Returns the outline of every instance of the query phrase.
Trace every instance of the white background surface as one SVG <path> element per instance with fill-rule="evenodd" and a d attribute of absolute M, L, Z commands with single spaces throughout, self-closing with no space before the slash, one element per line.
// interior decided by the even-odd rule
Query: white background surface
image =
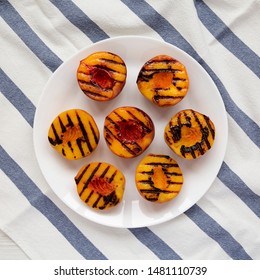
<path fill-rule="evenodd" d="M 21 250 L 19 246 L 14 243 L 7 235 L 0 230 L 0 260 L 15 260 L 20 259 L 20 260 L 24 259 L 28 259 L 27 255 Z"/>

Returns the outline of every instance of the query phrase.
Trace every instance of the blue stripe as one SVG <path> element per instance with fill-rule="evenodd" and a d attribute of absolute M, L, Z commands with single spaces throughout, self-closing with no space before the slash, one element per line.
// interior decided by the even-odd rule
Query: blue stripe
<path fill-rule="evenodd" d="M 21 168 L 6 152 L 1 145 L 0 150 L 0 159 L 1 167 L 4 172 L 11 180 L 28 200 L 30 204 L 43 214 L 57 229 L 68 241 L 84 258 L 96 260 L 94 259 L 102 260 L 107 258 L 80 232 L 80 231 L 56 205 L 46 196 L 40 190 Z"/>
<path fill-rule="evenodd" d="M 152 232 L 150 229 L 146 228 L 131 228 L 133 229 L 129 229 L 136 238 L 138 239 L 147 247 L 157 256 L 160 258 L 158 259 L 167 260 L 180 260 L 181 258 L 178 254 L 171 249 L 168 245 Z"/>
<path fill-rule="evenodd" d="M 184 213 L 199 227 L 221 246 L 226 253 L 232 258 L 238 260 L 250 260 L 252 259 L 246 252 L 242 246 L 224 229 L 213 219 L 207 214 L 196 204 Z"/>
<path fill-rule="evenodd" d="M 219 90 L 224 101 L 226 109 L 229 114 L 238 124 L 243 130 L 258 147 L 260 147 L 260 130 L 259 126 L 240 109 L 233 101 L 225 88 L 223 84 L 214 72 L 198 54 L 193 48 L 181 35 L 173 26 L 146 2 L 142 0 L 138 1 L 139 2 L 128 0 L 120 0 L 125 4 L 138 16 L 149 26 L 157 32 L 165 41 L 182 49 L 189 54 L 201 64 L 211 77 L 215 83 Z"/>
<path fill-rule="evenodd" d="M 232 53 L 240 60 L 253 72 L 260 78 L 260 60 L 259 56 L 248 47 L 244 42 L 240 40 L 220 18 L 206 5 L 204 1 L 198 0 L 194 0 L 198 15 L 201 21 L 204 25 L 218 41 Z"/>
<path fill-rule="evenodd" d="M 218 177 L 226 186 L 240 198 L 260 219 L 260 196 L 255 193 L 242 181 L 240 177 L 231 170 L 225 162 L 223 162 L 221 168 L 219 172 Z"/>
<path fill-rule="evenodd" d="M 30 125 L 33 126 L 33 122 L 35 111 L 35 107 L 31 102 L 17 86 L 10 79 L 3 71 L 4 70 L 0 69 L 0 90 L 4 95 L 16 108 Z"/>
<path fill-rule="evenodd" d="M 64 1 L 56 0 L 51 0 L 49 1 L 58 8 L 68 20 L 78 28 L 82 32 L 87 36 L 89 37 L 91 41 L 96 42 L 100 40 L 107 39 L 108 35 L 94 22 L 77 6 L 71 1 L 69 0 Z M 95 5 L 93 1 L 92 5 Z"/>
<path fill-rule="evenodd" d="M 6 0 L 2 0 L 1 5 L 0 14 L 6 22 L 21 39 L 34 53 L 51 71 L 55 71 L 62 62 L 62 60 L 47 47 L 43 42 L 32 30 L 10 3 Z"/>

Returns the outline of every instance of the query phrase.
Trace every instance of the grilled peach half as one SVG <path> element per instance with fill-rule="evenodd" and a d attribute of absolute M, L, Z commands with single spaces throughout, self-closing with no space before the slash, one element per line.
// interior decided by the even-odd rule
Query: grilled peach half
<path fill-rule="evenodd" d="M 179 111 L 175 116 L 174 115 L 171 119 L 167 125 L 166 125 L 164 137 L 165 141 L 170 148 L 178 155 L 183 158 L 188 159 L 195 159 L 205 154 L 209 150 L 210 150 L 214 142 L 215 136 L 215 127 L 213 123 L 209 117 L 205 115 L 191 109 Z"/>
<path fill-rule="evenodd" d="M 163 203 L 173 199 L 178 195 L 181 190 L 183 183 L 183 175 L 181 170 L 178 164 L 174 159 L 167 155 L 157 154 L 149 154 L 143 158 L 137 167 L 135 176 L 136 184 L 137 189 L 142 197 L 150 202 Z"/>
<path fill-rule="evenodd" d="M 113 153 L 121 157 L 126 158 L 132 158 L 137 156 L 144 152 L 150 145 L 154 138 L 155 130 L 153 122 L 149 116 L 145 112 L 140 109 L 135 107 L 126 106 L 124 107 L 120 107 L 114 110 L 106 116 L 104 124 L 104 137 L 108 146 Z"/>
<path fill-rule="evenodd" d="M 81 200 L 85 203 L 90 207 L 99 210 L 105 210 L 114 207 L 120 203 L 123 197 L 124 192 L 125 188 L 125 178 L 122 172 L 112 165 L 108 163 L 102 162 L 93 162 L 82 166 L 75 177 L 75 180 L 77 188 L 77 192 Z"/>
<path fill-rule="evenodd" d="M 125 63 L 122 58 L 115 54 L 108 52 L 102 51 L 104 52 L 97 52 L 90 55 L 81 61 L 77 70 L 77 78 L 79 86 L 86 96 L 94 100 L 99 101 L 107 101 L 112 99 L 116 97 L 122 90 L 126 82 L 127 70 Z"/>
<path fill-rule="evenodd" d="M 145 97 L 153 103 L 159 106 L 159 107 L 172 106 L 178 103 L 185 97 L 189 87 L 189 80 L 187 71 L 185 67 L 182 63 L 168 55 L 159 55 L 152 58 L 146 62 L 143 66 L 140 71 L 136 82 L 139 90 Z"/>
<path fill-rule="evenodd" d="M 49 128 L 48 135 L 48 139 L 51 146 L 65 158 L 70 160 L 74 160 L 82 158 L 87 156 L 91 154 L 96 148 L 98 144 L 100 136 L 98 128 L 93 117 L 87 112 L 83 110 L 79 109 L 71 109 L 65 111 L 61 113 L 54 119 Z"/>

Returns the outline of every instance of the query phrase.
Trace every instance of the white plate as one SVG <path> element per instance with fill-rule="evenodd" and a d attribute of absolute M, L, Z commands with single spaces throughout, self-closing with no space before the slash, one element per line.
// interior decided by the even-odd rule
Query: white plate
<path fill-rule="evenodd" d="M 44 90 L 37 108 L 34 123 L 34 144 L 37 158 L 42 172 L 50 186 L 62 201 L 77 213 L 90 220 L 107 226 L 128 228 L 148 226 L 158 224 L 169 220 L 179 215 L 191 207 L 204 195 L 211 185 L 219 170 L 225 153 L 228 132 L 226 112 L 220 95 L 214 83 L 204 69 L 189 55 L 178 48 L 164 42 L 149 38 L 133 36 L 125 36 L 105 40 L 91 45 L 80 51 L 59 67 L 49 80 Z M 108 148 L 103 137 L 103 125 L 105 116 L 114 109 L 121 106 L 137 106 L 149 114 L 155 125 L 155 138 L 149 148 L 141 155 L 133 159 L 123 159 L 113 154 Z M 147 60 L 159 54 L 166 54 L 176 58 L 185 65 L 189 75 L 190 83 L 190 88 L 185 98 L 179 103 L 173 107 L 159 108 L 144 98 L 139 92 L 136 85 L 136 79 L 140 69 Z M 73 108 L 80 108 L 89 112 L 95 119 L 100 131 L 101 137 L 98 147 L 91 156 L 75 161 L 69 161 L 61 157 L 56 151 L 51 148 L 47 138 L 49 126 L 55 117 L 61 112 Z M 128 71 L 126 84 L 119 96 L 110 101 L 101 103 L 92 100 L 85 96 L 79 88 L 76 78 L 76 73 L 79 61 L 92 53 L 98 51 L 108 51 L 118 54 L 125 61 Z M 195 160 L 189 160 L 181 159 L 170 150 L 164 141 L 164 129 L 171 116 L 183 109 L 193 109 L 209 116 L 215 124 L 216 130 L 216 137 L 215 142 L 211 150 L 203 156 Z M 81 201 L 76 192 L 74 177 L 82 165 L 93 161 L 103 161 L 108 162 L 119 168 L 124 174 L 126 178 L 126 188 L 123 200 L 120 205 L 108 211 L 97 211 L 90 208 Z M 185 182 L 180 193 L 174 200 L 162 205 L 154 204 L 143 199 L 136 190 L 134 177 L 137 164 L 147 153 L 158 153 L 170 155 L 178 162 L 183 172 Z"/>

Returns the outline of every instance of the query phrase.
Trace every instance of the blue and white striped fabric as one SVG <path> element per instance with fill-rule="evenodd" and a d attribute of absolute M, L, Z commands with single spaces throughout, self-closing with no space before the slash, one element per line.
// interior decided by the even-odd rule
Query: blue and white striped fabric
<path fill-rule="evenodd" d="M 174 1 L 138 0 L 83 0 L 37 0 L 0 0 L 1 23 L 0 27 L 1 53 L 0 87 L 1 91 L 0 107 L 1 113 L 0 135 L 1 141 L 0 228 L 32 259 L 163 259 L 260 259 L 260 128 L 260 95 L 260 45 L 259 34 L 260 18 L 260 0 L 224 0 L 220 1 L 208 0 L 178 0 Z M 134 229 L 119 229 L 107 227 L 90 222 L 69 209 L 52 191 L 46 182 L 38 166 L 33 148 L 33 120 L 38 101 L 46 83 L 54 71 L 65 61 L 80 49 L 100 40 L 121 35 L 138 35 L 155 38 L 172 44 L 182 49 L 199 62 L 209 74 L 221 93 L 227 111 L 229 131 L 227 151 L 221 168 L 211 187 L 204 197 L 183 214 L 174 219 L 159 225 Z"/>

